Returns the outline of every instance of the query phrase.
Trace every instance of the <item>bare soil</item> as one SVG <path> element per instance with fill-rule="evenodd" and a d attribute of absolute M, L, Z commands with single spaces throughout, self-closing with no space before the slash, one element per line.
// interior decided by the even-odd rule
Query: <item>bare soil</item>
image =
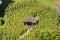
<path fill-rule="evenodd" d="M 53 5 L 54 5 L 59 8 L 60 8 L 60 0 L 55 0 L 57 1 L 52 4 Z"/>

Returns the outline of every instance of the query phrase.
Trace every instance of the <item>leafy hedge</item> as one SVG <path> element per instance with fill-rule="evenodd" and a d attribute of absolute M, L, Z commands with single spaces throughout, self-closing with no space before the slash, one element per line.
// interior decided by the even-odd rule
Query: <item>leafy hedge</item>
<path fill-rule="evenodd" d="M 59 33 L 60 30 L 56 29 L 58 28 L 54 29 L 47 28 L 39 29 L 36 28 L 32 30 L 29 34 L 30 35 L 24 36 L 26 37 L 21 39 L 24 40 L 60 40 L 60 31 Z"/>
<path fill-rule="evenodd" d="M 50 38 L 52 38 L 51 40 L 59 40 L 60 39 L 60 36 L 59 33 L 60 33 L 60 30 L 58 29 L 58 26 L 57 23 L 58 23 L 58 14 L 57 11 L 55 10 L 55 8 L 43 5 L 44 5 L 39 2 L 37 0 L 30 0 L 29 1 L 27 0 L 27 1 L 21 1 L 17 3 L 13 3 L 13 4 L 11 4 L 7 7 L 7 9 L 5 10 L 5 16 L 4 17 L 5 22 L 2 28 L 0 28 L 0 38 L 1 40 L 23 40 L 24 39 L 24 40 L 48 40 L 49 39 L 50 40 Z M 19 39 L 20 36 L 22 35 L 22 33 L 24 33 L 26 29 L 27 30 L 28 29 L 28 26 L 24 25 L 23 20 L 24 18 L 26 18 L 27 16 L 35 16 L 38 17 L 39 20 L 38 25 L 35 25 L 35 27 L 33 26 L 31 32 L 28 35 L 26 35 L 26 37 Z M 55 39 L 53 39 L 53 36 Z M 57 37 L 57 38 L 54 37 Z M 44 33 L 42 34 L 42 33 Z M 56 35 L 58 35 L 56 36 Z M 47 36 L 49 36 L 47 37 Z M 51 36 L 50 36 L 51 35 Z M 58 37 L 57 36 L 58 36 Z M 45 37 L 46 37 L 46 38 Z"/>
<path fill-rule="evenodd" d="M 0 19 L 0 27 L 2 24 L 1 22 L 2 18 L 0 18 Z"/>

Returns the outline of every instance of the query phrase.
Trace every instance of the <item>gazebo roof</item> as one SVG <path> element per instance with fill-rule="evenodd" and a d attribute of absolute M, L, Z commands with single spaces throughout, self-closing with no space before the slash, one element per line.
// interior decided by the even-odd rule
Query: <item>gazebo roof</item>
<path fill-rule="evenodd" d="M 37 23 L 35 22 L 38 21 L 37 18 L 30 16 L 29 16 L 22 21 L 27 22 Z"/>

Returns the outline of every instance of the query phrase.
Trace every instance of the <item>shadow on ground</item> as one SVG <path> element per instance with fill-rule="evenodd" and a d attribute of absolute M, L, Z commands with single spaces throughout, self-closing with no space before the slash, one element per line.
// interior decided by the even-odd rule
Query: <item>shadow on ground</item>
<path fill-rule="evenodd" d="M 11 0 L 2 0 L 2 4 L 0 6 L 0 17 L 4 17 L 5 13 L 5 10 L 9 4 L 15 2 Z"/>
<path fill-rule="evenodd" d="M 0 25 L 1 26 L 5 23 L 5 19 L 4 21 L 3 18 L 5 14 L 5 10 L 9 4 L 15 2 L 11 0 L 2 0 L 2 4 L 0 6 L 0 18 L 2 17 L 2 19 L 0 19 Z"/>

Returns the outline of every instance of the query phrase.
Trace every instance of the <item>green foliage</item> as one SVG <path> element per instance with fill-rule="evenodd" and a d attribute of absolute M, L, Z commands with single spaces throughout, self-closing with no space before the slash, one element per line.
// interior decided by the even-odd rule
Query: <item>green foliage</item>
<path fill-rule="evenodd" d="M 60 40 L 60 30 L 56 27 L 58 27 L 57 22 L 58 24 L 58 14 L 56 10 L 55 9 L 55 8 L 47 6 L 44 5 L 39 2 L 40 1 L 34 0 L 28 0 L 24 1 L 19 1 L 18 3 L 14 2 L 12 5 L 12 3 L 9 5 L 5 11 L 5 16 L 4 17 L 5 23 L 4 24 L 0 29 L 0 39 L 3 40 L 50 40 L 51 37 L 51 40 Z M 24 33 L 25 33 L 28 28 L 28 26 L 24 25 L 23 21 L 25 17 L 26 18 L 28 16 L 34 16 L 39 18 L 39 20 L 38 25 L 33 26 L 31 32 L 27 35 L 26 36 L 26 37 L 19 39 L 20 36 Z"/>
<path fill-rule="evenodd" d="M 3 18 L 1 16 L 0 21 L 0 26 L 2 26 L 2 24 Z"/>
<path fill-rule="evenodd" d="M 27 40 L 60 40 L 60 31 L 59 33 L 60 30 L 56 29 L 52 29 L 48 28 L 38 29 L 36 28 L 32 30 L 29 34 L 30 35 L 28 35 L 24 38 L 22 39 Z"/>
<path fill-rule="evenodd" d="M 0 20 L 0 27 L 2 25 L 1 21 L 1 17 Z"/>

